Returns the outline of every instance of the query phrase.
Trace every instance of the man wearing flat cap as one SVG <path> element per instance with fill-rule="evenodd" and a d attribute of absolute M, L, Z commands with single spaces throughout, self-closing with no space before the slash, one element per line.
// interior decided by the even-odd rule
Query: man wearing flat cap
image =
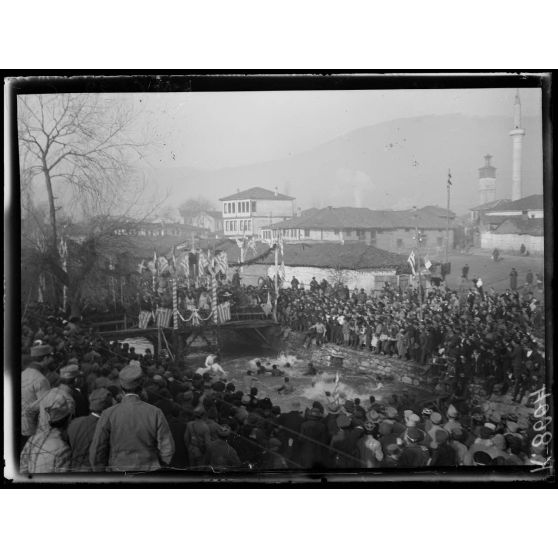
<path fill-rule="evenodd" d="M 119 378 L 123 394 L 121 402 L 103 411 L 97 423 L 89 453 L 91 468 L 96 472 L 154 471 L 169 464 L 175 451 L 174 441 L 167 421 L 160 409 L 141 400 L 140 396 L 143 386 L 143 376 L 141 367 L 127 365 L 120 371 Z"/>
<path fill-rule="evenodd" d="M 105 388 L 100 388 L 93 391 L 89 397 L 89 402 L 90 414 L 86 416 L 77 417 L 69 424 L 68 431 L 68 438 L 72 453 L 71 458 L 71 472 L 90 472 L 91 468 L 89 457 L 89 451 L 97 423 L 103 411 L 113 405 L 114 400 L 110 391 Z"/>
<path fill-rule="evenodd" d="M 76 413 L 76 402 L 74 396 L 73 384 L 76 378 L 79 374 L 79 369 L 77 365 L 72 364 L 64 367 L 60 370 L 60 382 L 59 386 L 50 389 L 37 403 L 39 410 L 39 419 L 38 428 L 44 430 L 48 429 L 49 419 L 46 409 L 55 402 L 65 400 L 68 406 L 71 410 L 72 418 Z"/>
<path fill-rule="evenodd" d="M 22 371 L 21 386 L 21 428 L 22 446 L 27 441 L 28 437 L 34 434 L 37 429 L 39 410 L 37 402 L 50 390 L 50 385 L 44 374 L 48 366 L 52 361 L 53 348 L 49 345 L 39 345 L 31 348 L 31 354 L 32 362 Z"/>

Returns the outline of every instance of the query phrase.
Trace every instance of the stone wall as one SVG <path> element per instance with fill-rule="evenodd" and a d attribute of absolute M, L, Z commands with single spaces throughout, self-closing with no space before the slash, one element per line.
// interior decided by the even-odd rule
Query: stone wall
<path fill-rule="evenodd" d="M 368 351 L 360 351 L 331 344 L 326 344 L 319 348 L 314 348 L 311 355 L 312 361 L 316 364 L 323 367 L 334 364 L 335 357 L 342 358 L 342 368 L 353 374 L 372 374 L 389 381 L 397 381 L 416 386 L 424 384 L 426 367 L 421 366 L 414 362 L 401 360 L 396 357 L 391 357 L 373 354 Z"/>

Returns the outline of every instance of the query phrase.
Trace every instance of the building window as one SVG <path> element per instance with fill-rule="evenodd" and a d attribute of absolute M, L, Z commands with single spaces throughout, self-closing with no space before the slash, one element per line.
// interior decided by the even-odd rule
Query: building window
<path fill-rule="evenodd" d="M 437 237 L 437 245 L 438 247 L 442 247 L 443 245 L 443 237 Z"/>
<path fill-rule="evenodd" d="M 400 238 L 396 240 L 396 247 L 399 248 L 403 248 L 403 239 L 400 239 Z"/>
<path fill-rule="evenodd" d="M 304 237 L 310 237 L 310 230 L 308 229 L 304 229 Z"/>
<path fill-rule="evenodd" d="M 256 201 L 251 201 L 251 211 L 254 212 L 256 211 Z"/>
<path fill-rule="evenodd" d="M 227 203 L 224 203 L 223 209 L 223 213 L 226 214 L 227 212 Z"/>
<path fill-rule="evenodd" d="M 339 235 L 340 231 L 339 229 L 334 229 L 333 231 L 334 235 Z"/>
<path fill-rule="evenodd" d="M 357 237 L 360 240 L 365 240 L 365 230 L 359 229 L 356 231 Z"/>

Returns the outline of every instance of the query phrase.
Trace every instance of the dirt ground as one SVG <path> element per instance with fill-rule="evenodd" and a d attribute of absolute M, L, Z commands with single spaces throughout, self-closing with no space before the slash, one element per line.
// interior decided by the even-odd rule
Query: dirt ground
<path fill-rule="evenodd" d="M 454 289 L 459 287 L 461 280 L 461 270 L 465 264 L 469 264 L 469 280 L 481 276 L 485 289 L 492 287 L 498 292 L 505 291 L 510 285 L 509 273 L 514 266 L 518 273 L 518 286 L 524 285 L 526 274 L 529 269 L 535 274 L 544 272 L 544 256 L 520 256 L 504 254 L 502 261 L 494 262 L 491 258 L 491 251 L 477 251 L 468 255 L 457 253 L 451 254 L 449 258 L 452 266 L 451 274 L 445 278 L 449 288 Z"/>

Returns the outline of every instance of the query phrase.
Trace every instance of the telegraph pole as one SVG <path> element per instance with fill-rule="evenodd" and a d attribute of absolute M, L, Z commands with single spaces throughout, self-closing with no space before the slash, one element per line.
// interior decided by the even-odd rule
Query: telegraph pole
<path fill-rule="evenodd" d="M 449 233 L 450 211 L 450 187 L 452 186 L 451 177 L 451 171 L 452 170 L 448 169 L 447 190 L 447 212 L 446 235 L 446 240 L 445 261 L 446 265 L 449 261 L 448 257 L 449 245 Z"/>

